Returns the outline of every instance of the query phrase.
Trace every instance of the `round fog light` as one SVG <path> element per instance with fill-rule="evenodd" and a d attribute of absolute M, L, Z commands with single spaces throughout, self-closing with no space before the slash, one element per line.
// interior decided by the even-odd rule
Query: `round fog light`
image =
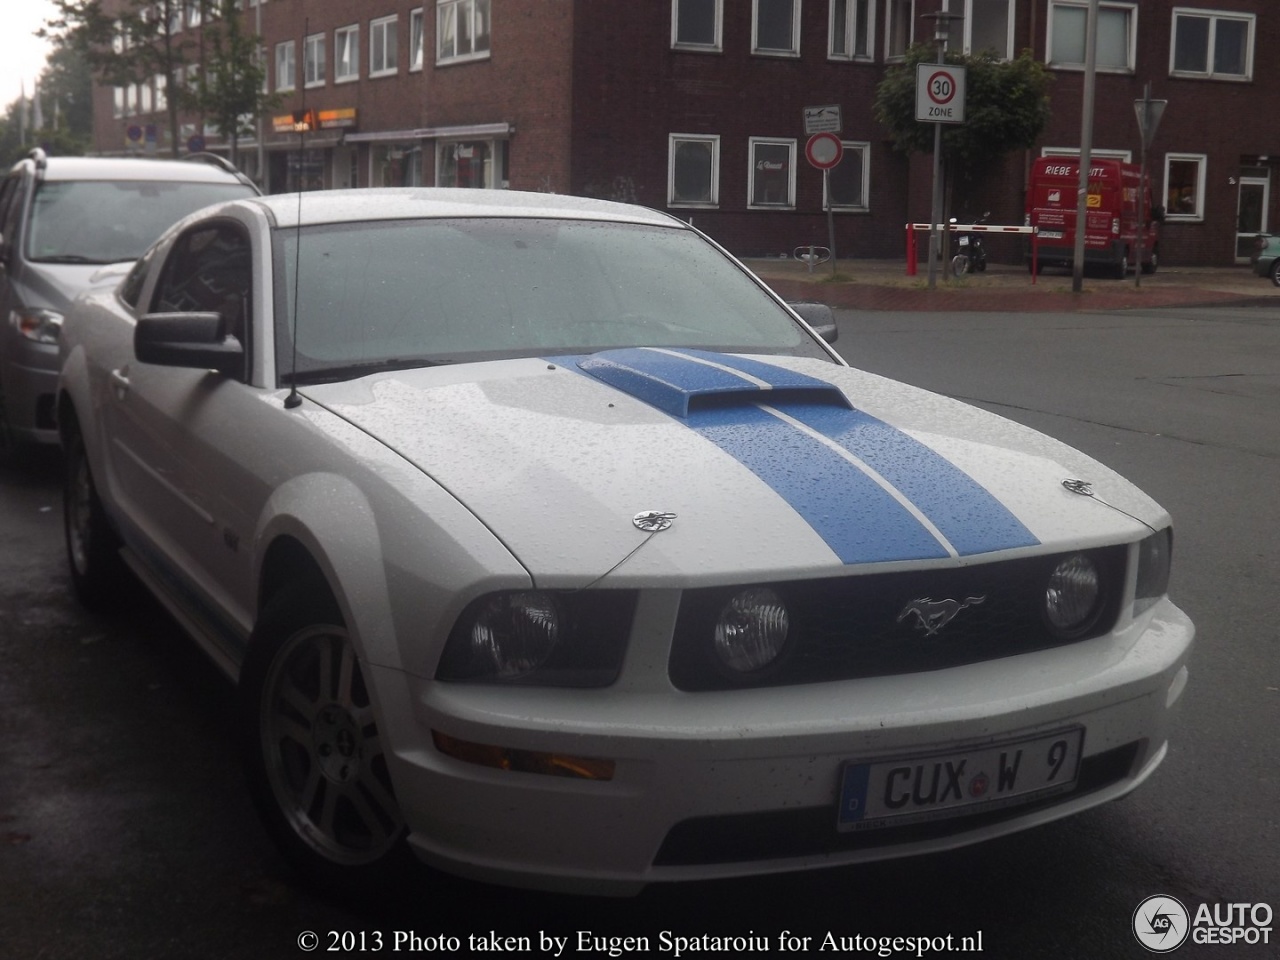
<path fill-rule="evenodd" d="M 1091 626 L 1096 618 L 1101 594 L 1100 574 L 1094 561 L 1084 554 L 1076 554 L 1060 562 L 1051 574 L 1046 588 L 1044 609 L 1047 620 L 1052 629 L 1061 636 L 1070 637 L 1083 633 Z"/>
<path fill-rule="evenodd" d="M 713 646 L 717 656 L 723 664 L 738 673 L 746 673 L 762 669 L 777 660 L 785 645 L 789 629 L 789 615 L 785 605 L 775 591 L 767 588 L 750 588 L 735 595 L 723 608 L 715 626 Z"/>

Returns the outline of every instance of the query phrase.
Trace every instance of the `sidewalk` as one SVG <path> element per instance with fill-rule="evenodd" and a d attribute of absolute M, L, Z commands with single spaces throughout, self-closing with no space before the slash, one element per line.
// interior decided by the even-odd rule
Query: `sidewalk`
<path fill-rule="evenodd" d="M 807 265 L 793 260 L 755 258 L 743 262 L 785 299 L 820 301 L 833 307 L 871 310 L 1057 312 L 1083 310 L 1110 310 L 1179 306 L 1240 305 L 1271 301 L 1280 309 L 1280 290 L 1265 278 L 1255 276 L 1248 265 L 1232 267 L 1160 267 L 1155 275 L 1142 275 L 1139 286 L 1132 275 L 1124 281 L 1085 275 L 1082 293 L 1072 293 L 1072 273 L 1058 269 L 1040 274 L 1033 285 L 1027 268 L 992 263 L 984 273 L 949 279 L 939 264 L 935 289 L 928 289 L 926 263 L 920 263 L 917 277 L 907 277 L 904 261 L 868 260 L 840 260 L 833 280 L 831 263 L 816 265 L 811 273 Z"/>

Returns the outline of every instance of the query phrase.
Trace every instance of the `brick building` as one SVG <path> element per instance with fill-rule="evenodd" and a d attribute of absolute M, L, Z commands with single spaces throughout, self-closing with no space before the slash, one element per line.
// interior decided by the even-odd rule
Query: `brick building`
<path fill-rule="evenodd" d="M 932 14 L 945 0 L 310 0 L 243 0 L 245 25 L 263 36 L 271 87 L 285 102 L 241 148 L 240 164 L 273 192 L 296 188 L 418 184 L 501 187 L 610 197 L 670 210 L 743 255 L 786 253 L 802 243 L 826 243 L 823 177 L 804 160 L 804 108 L 838 104 L 846 156 L 830 178 L 838 247 L 842 256 L 899 257 L 905 221 L 929 218 L 931 157 L 896 153 L 871 109 L 876 84 L 912 40 L 932 40 Z M 1280 148 L 1269 122 L 1280 95 L 1266 82 L 1263 52 L 1280 42 L 1280 12 L 1264 0 L 1194 0 L 1187 4 L 1101 0 L 1094 150 L 1137 160 L 1140 139 L 1132 105 L 1149 82 L 1152 97 L 1170 102 L 1147 158 L 1153 185 L 1170 209 L 1160 253 L 1165 262 L 1225 264 L 1246 253 L 1252 234 L 1276 226 L 1271 184 Z M 992 209 L 996 222 L 1021 223 L 1026 169 L 1035 155 L 1073 152 L 1080 139 L 1086 0 L 949 0 L 950 11 L 965 17 L 952 26 L 952 48 L 1011 56 L 1027 47 L 1053 70 L 1052 120 L 1036 148 L 1014 156 L 956 198 L 956 210 Z M 159 111 L 165 98 L 155 83 L 96 91 L 97 147 L 103 153 L 168 151 Z M 188 117 L 181 143 L 226 152 L 226 142 Z M 172 27 L 191 39 L 201 33 L 200 1 L 187 0 Z M 315 128 L 304 138 L 294 131 L 294 112 L 311 111 Z"/>

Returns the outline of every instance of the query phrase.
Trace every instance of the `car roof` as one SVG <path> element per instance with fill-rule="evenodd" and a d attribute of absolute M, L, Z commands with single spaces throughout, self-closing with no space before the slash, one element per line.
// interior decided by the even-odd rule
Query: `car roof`
<path fill-rule="evenodd" d="M 43 168 L 39 178 L 48 181 L 113 181 L 128 180 L 182 182 L 243 183 L 241 176 L 208 162 L 197 160 L 169 160 L 134 158 L 70 157 L 47 157 L 42 160 Z"/>
<path fill-rule="evenodd" d="M 301 194 L 281 194 L 240 201 L 265 207 L 279 228 L 334 223 L 429 218 L 538 218 L 598 220 L 685 228 L 683 222 L 662 212 L 638 206 L 594 199 L 519 191 L 459 188 L 414 188 L 410 187 L 312 191 Z"/>

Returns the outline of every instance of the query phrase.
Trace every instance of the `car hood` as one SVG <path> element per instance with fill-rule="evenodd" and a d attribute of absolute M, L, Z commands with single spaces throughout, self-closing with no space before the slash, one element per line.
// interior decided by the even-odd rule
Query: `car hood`
<path fill-rule="evenodd" d="M 1153 501 L 1099 463 L 1037 432 L 968 405 L 832 362 L 792 357 L 754 357 L 647 348 L 569 357 L 496 361 L 377 375 L 345 383 L 308 387 L 304 394 L 416 464 L 486 523 L 542 586 L 581 586 L 596 582 L 693 584 L 831 575 L 852 565 L 890 568 L 907 562 L 954 566 L 994 555 L 1039 553 L 1139 538 L 1168 519 Z"/>
<path fill-rule="evenodd" d="M 108 264 L 57 264 L 27 262 L 21 276 L 20 286 L 22 303 L 31 306 L 42 306 L 64 313 L 75 298 L 84 291 L 97 286 L 118 281 L 133 266 L 134 260 Z"/>

